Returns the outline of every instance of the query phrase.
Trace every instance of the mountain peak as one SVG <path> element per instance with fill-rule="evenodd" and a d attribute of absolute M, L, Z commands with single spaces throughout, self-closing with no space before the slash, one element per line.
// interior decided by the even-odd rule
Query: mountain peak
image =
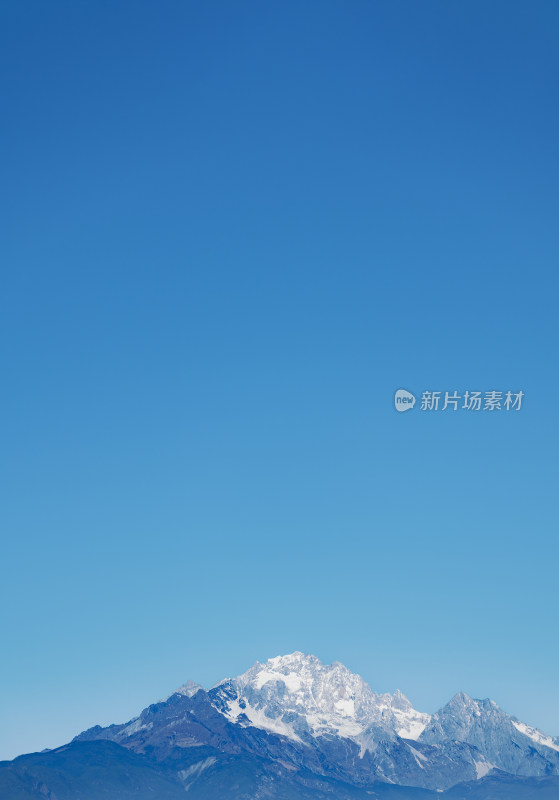
<path fill-rule="evenodd" d="M 392 704 L 394 708 L 404 710 L 413 709 L 412 705 L 410 701 L 405 694 L 398 689 L 396 689 L 393 696 L 393 700 Z"/>
<path fill-rule="evenodd" d="M 315 656 L 311 654 L 307 654 L 300 651 L 295 651 L 291 653 L 283 655 L 278 655 L 267 660 L 266 664 L 270 664 L 278 667 L 283 666 L 295 666 L 293 667 L 315 664 L 322 665 L 322 662 Z"/>
<path fill-rule="evenodd" d="M 203 686 L 189 679 L 187 682 L 175 690 L 174 694 L 178 694 L 190 697 L 194 696 L 200 690 L 204 690 Z"/>
<path fill-rule="evenodd" d="M 321 684 L 321 698 L 327 687 L 334 693 L 344 697 L 359 691 L 371 691 L 361 677 L 352 673 L 339 661 L 325 666 L 316 656 L 296 651 L 290 654 L 276 656 L 263 663 L 257 662 L 246 672 L 239 676 L 235 682 L 239 687 L 250 687 L 258 691 L 267 686 L 268 693 L 275 684 L 282 684 L 285 688 L 281 691 L 302 697 L 312 693 L 314 703 L 319 706 L 328 700 L 324 697 L 317 700 L 317 684 Z"/>
<path fill-rule="evenodd" d="M 360 741 L 369 729 L 383 729 L 389 737 L 396 735 L 411 739 L 417 739 L 430 717 L 415 710 L 407 698 L 399 691 L 395 695 L 374 693 L 362 677 L 350 671 L 345 665 L 338 661 L 326 666 L 316 656 L 296 651 L 290 654 L 274 657 L 263 663 L 257 662 L 246 672 L 230 683 L 220 701 L 226 704 L 226 714 L 230 720 L 270 730 L 298 741 L 306 741 L 311 737 L 333 735 Z"/>
<path fill-rule="evenodd" d="M 502 711 L 494 701 L 489 698 L 474 698 L 462 691 L 455 694 L 445 708 L 452 708 L 455 713 L 457 709 L 462 709 L 464 712 L 476 714 L 481 713 L 482 710 L 489 711 Z"/>
<path fill-rule="evenodd" d="M 459 691 L 452 697 L 448 704 L 449 705 L 470 707 L 477 702 L 477 701 L 465 692 L 463 691 Z"/>

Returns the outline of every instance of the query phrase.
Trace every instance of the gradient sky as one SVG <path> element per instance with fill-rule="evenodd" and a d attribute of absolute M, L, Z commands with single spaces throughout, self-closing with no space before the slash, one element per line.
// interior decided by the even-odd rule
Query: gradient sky
<path fill-rule="evenodd" d="M 346 664 L 379 691 L 402 689 L 419 709 L 433 712 L 459 690 L 492 699 L 523 720 L 559 735 L 557 461 L 558 443 L 557 310 L 559 251 L 558 6 L 557 2 L 361 0 L 50 2 L 5 0 L 0 11 L 2 124 L 1 351 L 1 560 L 0 758 L 61 744 L 90 725 L 125 721 L 191 677 L 207 686 L 246 670 L 253 662 L 297 649 Z M 519 413 L 395 413 L 392 394 L 399 386 L 412 390 L 524 390 L 525 404 Z"/>

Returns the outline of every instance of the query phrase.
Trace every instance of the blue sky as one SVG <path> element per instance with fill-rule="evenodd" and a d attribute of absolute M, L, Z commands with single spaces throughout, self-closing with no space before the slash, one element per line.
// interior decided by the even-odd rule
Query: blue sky
<path fill-rule="evenodd" d="M 18 2 L 4 2 L 1 12 L 3 200 L 1 331 L 2 637 L 0 758 L 60 744 L 88 726 L 126 720 L 191 677 L 207 686 L 269 657 L 298 649 L 347 664 L 380 691 L 402 689 L 421 710 L 434 711 L 459 690 L 496 700 L 504 709 L 554 735 L 559 735 L 557 470 L 558 110 L 558 5 L 553 2 L 254 2 Z M 524 390 L 520 413 L 395 413 L 392 394 L 399 386 L 412 390 Z"/>

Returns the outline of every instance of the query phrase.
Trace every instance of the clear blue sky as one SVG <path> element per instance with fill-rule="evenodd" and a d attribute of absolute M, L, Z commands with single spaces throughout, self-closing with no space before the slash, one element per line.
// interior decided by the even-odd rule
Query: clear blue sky
<path fill-rule="evenodd" d="M 345 663 L 381 691 L 401 688 L 421 710 L 434 711 L 459 690 L 494 698 L 504 709 L 554 735 L 559 735 L 557 460 L 558 445 L 557 312 L 559 249 L 558 4 L 550 2 L 437 2 L 348 0 L 39 2 L 12 0 L 0 9 L 2 101 L 1 375 L 1 757 L 63 743 L 88 725 L 125 721 L 190 677 L 208 686 L 269 657 L 297 649 Z M 520 413 L 396 414 L 392 394 L 400 386 L 413 390 L 522 389 L 527 395 Z"/>

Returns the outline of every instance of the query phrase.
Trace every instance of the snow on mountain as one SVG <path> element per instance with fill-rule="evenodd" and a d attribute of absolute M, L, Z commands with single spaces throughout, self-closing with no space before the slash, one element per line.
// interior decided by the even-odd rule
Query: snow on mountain
<path fill-rule="evenodd" d="M 474 699 L 462 692 L 455 695 L 450 702 L 433 716 L 420 736 L 418 741 L 433 745 L 441 745 L 449 741 L 463 742 L 473 747 L 492 764 L 499 769 L 515 774 L 531 775 L 556 774 L 559 770 L 559 748 L 550 737 L 538 730 L 518 721 L 505 712 L 491 699 Z"/>
<path fill-rule="evenodd" d="M 391 705 L 394 715 L 398 722 L 398 726 L 396 730 L 397 735 L 406 739 L 417 740 L 430 720 L 430 715 L 426 713 L 417 711 L 413 707 L 408 699 L 400 690 L 396 690 L 393 696 Z"/>
<path fill-rule="evenodd" d="M 195 695 L 200 690 L 204 691 L 203 687 L 199 684 L 189 679 L 184 685 L 175 690 L 174 694 L 180 694 L 184 696 L 191 697 Z"/>
<path fill-rule="evenodd" d="M 361 744 L 367 740 L 370 729 L 381 730 L 389 737 L 399 736 L 409 739 L 417 739 L 429 721 L 429 715 L 415 710 L 407 698 L 399 691 L 394 694 L 375 694 L 363 679 L 338 662 L 325 666 L 314 656 L 296 652 L 289 655 L 271 658 L 264 664 L 257 662 L 251 669 L 228 684 L 229 697 L 221 696 L 225 702 L 222 712 L 233 722 L 248 724 L 286 736 L 297 742 L 309 741 L 309 737 L 338 737 L 351 739 Z"/>
<path fill-rule="evenodd" d="M 475 767 L 476 771 L 476 776 L 478 780 L 484 777 L 488 774 L 494 769 L 495 765 L 488 761 L 485 757 L 482 756 L 474 760 Z"/>
<path fill-rule="evenodd" d="M 398 758 L 384 764 L 385 775 L 403 757 L 401 747 L 407 739 L 408 752 L 420 770 L 428 768 L 425 747 L 438 748 L 441 753 L 446 752 L 450 743 L 468 746 L 458 758 L 480 779 L 496 768 L 514 774 L 539 775 L 559 772 L 558 744 L 540 731 L 516 720 L 500 709 L 494 701 L 473 699 L 463 692 L 456 695 L 449 703 L 433 716 L 416 710 L 401 692 L 378 694 L 360 677 L 338 662 L 325 666 L 314 656 L 296 652 L 289 655 L 275 657 L 262 664 L 258 662 L 245 673 L 219 686 L 214 705 L 228 720 L 241 726 L 251 726 L 286 737 L 297 743 L 311 744 L 319 739 L 345 739 L 358 743 L 360 759 L 368 752 L 380 759 L 380 750 L 391 741 L 400 748 Z"/>
<path fill-rule="evenodd" d="M 553 749 L 559 752 L 559 742 L 557 739 L 553 739 L 539 730 L 514 719 L 513 718 L 512 723 L 516 728 L 516 729 L 526 736 L 532 739 L 536 743 Z"/>

